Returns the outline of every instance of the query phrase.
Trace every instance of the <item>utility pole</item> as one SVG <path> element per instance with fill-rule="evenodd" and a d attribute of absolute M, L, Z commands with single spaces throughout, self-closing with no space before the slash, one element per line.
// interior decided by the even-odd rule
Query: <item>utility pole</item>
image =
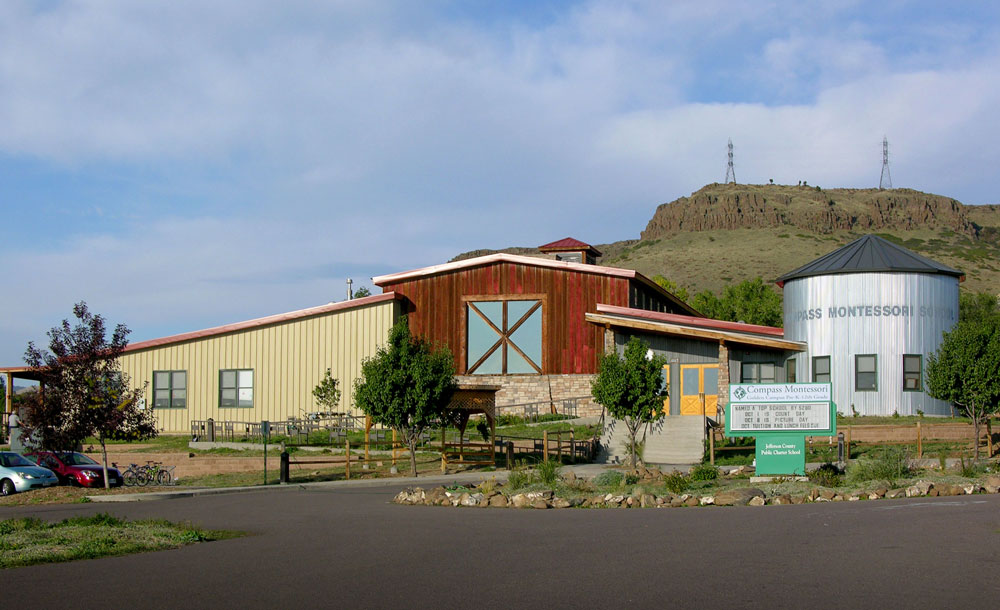
<path fill-rule="evenodd" d="M 893 188 L 889 167 L 888 144 L 887 137 L 884 136 L 882 145 L 883 151 L 883 160 L 879 188 L 881 190 Z"/>

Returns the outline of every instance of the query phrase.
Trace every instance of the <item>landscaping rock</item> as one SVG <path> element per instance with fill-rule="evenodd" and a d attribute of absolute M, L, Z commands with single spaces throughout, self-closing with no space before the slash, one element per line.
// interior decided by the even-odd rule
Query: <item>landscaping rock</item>
<path fill-rule="evenodd" d="M 810 501 L 809 495 L 793 495 L 791 499 L 792 504 L 802 504 L 806 503 Z"/>
<path fill-rule="evenodd" d="M 682 503 L 685 506 L 698 506 L 700 502 L 698 498 L 692 497 L 690 497 Z"/>
<path fill-rule="evenodd" d="M 522 493 L 518 493 L 510 498 L 510 505 L 516 508 L 525 508 L 530 506 L 531 502 L 526 495 Z"/>
<path fill-rule="evenodd" d="M 533 501 L 537 499 L 550 500 L 554 497 L 554 492 L 551 490 L 544 490 L 540 491 L 527 492 L 526 496 Z"/>
<path fill-rule="evenodd" d="M 714 496 L 714 504 L 723 506 L 736 505 L 747 505 L 752 498 L 757 497 L 765 497 L 765 494 L 762 490 L 755 488 L 739 488 L 720 492 Z"/>
<path fill-rule="evenodd" d="M 530 506 L 535 509 L 546 509 L 550 508 L 548 503 L 544 498 L 539 497 L 531 502 Z"/>
<path fill-rule="evenodd" d="M 1000 476 L 992 475 L 987 477 L 985 481 L 983 486 L 985 491 L 992 494 L 1000 493 Z"/>
<path fill-rule="evenodd" d="M 656 499 L 654 495 L 648 494 L 643 494 L 640 498 L 640 506 L 643 508 L 647 508 L 652 507 L 656 505 Z"/>
<path fill-rule="evenodd" d="M 962 487 L 964 494 L 971 495 L 977 493 L 979 490 L 979 486 L 973 483 L 971 484 L 967 484 Z"/>
<path fill-rule="evenodd" d="M 886 498 L 892 499 L 906 497 L 906 490 L 902 488 L 896 488 L 898 489 L 893 489 L 886 492 Z"/>
<path fill-rule="evenodd" d="M 563 481 L 569 484 L 575 483 L 577 479 L 576 474 L 572 471 L 567 471 L 561 475 Z"/>
<path fill-rule="evenodd" d="M 428 504 L 437 504 L 443 498 L 447 498 L 446 490 L 442 487 L 439 486 L 431 490 L 425 494 L 425 499 Z"/>
<path fill-rule="evenodd" d="M 551 503 L 551 508 L 559 509 L 568 508 L 572 506 L 571 502 L 566 499 L 558 497 L 554 497 Z"/>
<path fill-rule="evenodd" d="M 680 497 L 676 497 L 670 500 L 669 506 L 673 508 L 680 507 L 684 505 L 684 501 L 679 498 Z"/>
<path fill-rule="evenodd" d="M 777 496 L 773 498 L 771 503 L 775 505 L 785 505 L 792 504 L 793 500 L 791 496 L 787 494 L 783 494 Z"/>
<path fill-rule="evenodd" d="M 920 491 L 922 495 L 928 495 L 929 491 L 935 487 L 933 483 L 925 480 L 921 480 L 914 484 Z"/>
<path fill-rule="evenodd" d="M 506 497 L 502 494 L 496 494 L 489 497 L 488 503 L 490 507 L 504 508 L 508 506 L 508 501 Z"/>
<path fill-rule="evenodd" d="M 963 487 L 958 485 L 953 485 L 948 488 L 952 496 L 956 496 L 965 495 L 965 491 Z"/>
<path fill-rule="evenodd" d="M 855 493 L 851 493 L 847 498 L 847 501 L 860 501 L 861 498 L 859 494 Z"/>
<path fill-rule="evenodd" d="M 715 498 L 712 496 L 704 496 L 699 499 L 699 504 L 703 506 L 707 505 L 711 505 L 715 504 Z"/>
<path fill-rule="evenodd" d="M 869 494 L 870 499 L 884 498 L 888 492 L 885 488 L 877 488 Z M 875 498 L 871 498 L 871 494 L 875 496 Z"/>
<path fill-rule="evenodd" d="M 906 497 L 918 497 L 922 495 L 920 488 L 914 485 L 915 486 L 910 486 L 906 488 L 905 493 Z"/>
<path fill-rule="evenodd" d="M 484 495 L 478 492 L 471 494 L 463 494 L 465 497 L 461 501 L 461 506 L 474 507 L 478 506 L 485 501 Z"/>
<path fill-rule="evenodd" d="M 764 496 L 753 496 L 747 504 L 750 506 L 764 506 L 766 502 Z"/>
<path fill-rule="evenodd" d="M 827 501 L 833 501 L 837 496 L 836 492 L 828 489 L 825 489 L 818 492 L 818 498 L 817 499 Z"/>
<path fill-rule="evenodd" d="M 813 488 L 809 493 L 808 495 L 811 501 L 815 501 L 820 498 L 820 490 Z"/>

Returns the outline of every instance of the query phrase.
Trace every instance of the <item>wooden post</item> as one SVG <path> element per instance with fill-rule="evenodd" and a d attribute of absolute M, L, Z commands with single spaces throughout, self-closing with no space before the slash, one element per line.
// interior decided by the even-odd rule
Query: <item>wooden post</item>
<path fill-rule="evenodd" d="M 557 463 L 562 464 L 562 451 L 563 447 L 562 442 L 562 432 L 559 432 L 557 436 L 558 439 L 557 444 Z"/>
<path fill-rule="evenodd" d="M 715 447 L 714 432 L 710 432 L 709 435 L 710 464 L 714 466 L 715 464 Z"/>
<path fill-rule="evenodd" d="M 916 424 L 917 445 L 918 451 L 918 459 L 922 459 L 922 435 L 921 422 L 918 421 Z"/>
<path fill-rule="evenodd" d="M 446 474 L 447 470 L 447 460 L 446 453 L 443 449 L 442 451 L 441 458 L 441 470 L 442 474 Z"/>
<path fill-rule="evenodd" d="M 543 429 L 543 461 L 546 462 L 548 461 L 548 431 Z"/>
<path fill-rule="evenodd" d="M 851 426 L 848 426 L 847 430 L 845 448 L 845 463 L 850 461 L 851 457 Z"/>
<path fill-rule="evenodd" d="M 701 392 L 699 395 L 703 417 L 703 423 L 704 435 L 707 436 L 708 434 L 707 419 L 707 411 L 705 393 Z"/>
<path fill-rule="evenodd" d="M 370 432 L 372 421 L 370 416 L 366 416 L 365 439 L 365 463 L 368 464 L 370 459 Z M 346 429 L 345 434 L 346 436 Z"/>
<path fill-rule="evenodd" d="M 393 428 L 392 433 L 392 445 L 391 449 L 392 461 L 392 466 L 397 466 L 397 455 L 396 451 L 397 443 L 397 432 L 395 428 Z"/>
<path fill-rule="evenodd" d="M 576 448 L 575 437 L 575 430 L 571 429 L 570 432 L 570 460 L 571 464 L 575 464 L 575 452 Z"/>
<path fill-rule="evenodd" d="M 507 441 L 505 444 L 506 460 L 506 464 L 507 470 L 512 470 L 514 467 L 514 446 L 513 441 Z"/>
<path fill-rule="evenodd" d="M 350 451 L 350 440 L 346 438 L 345 443 L 345 455 L 346 459 L 345 464 L 345 479 L 350 479 L 351 452 Z"/>

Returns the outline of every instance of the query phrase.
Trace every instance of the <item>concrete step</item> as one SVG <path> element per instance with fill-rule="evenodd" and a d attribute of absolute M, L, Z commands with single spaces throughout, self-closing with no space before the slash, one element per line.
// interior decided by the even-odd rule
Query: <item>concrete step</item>
<path fill-rule="evenodd" d="M 694 416 L 670 416 L 652 425 L 646 436 L 643 458 L 647 464 L 680 464 L 699 463 L 703 457 L 704 421 L 702 417 Z"/>
<path fill-rule="evenodd" d="M 645 430 L 640 430 L 638 437 L 641 442 L 645 432 L 644 449 L 642 459 L 646 464 L 692 464 L 700 462 L 703 455 L 704 421 L 701 417 L 691 416 L 671 416 L 653 424 Z M 628 431 L 623 421 L 608 418 L 605 423 L 604 432 L 601 440 L 602 448 L 596 460 L 600 463 L 627 463 L 629 453 L 627 449 Z"/>

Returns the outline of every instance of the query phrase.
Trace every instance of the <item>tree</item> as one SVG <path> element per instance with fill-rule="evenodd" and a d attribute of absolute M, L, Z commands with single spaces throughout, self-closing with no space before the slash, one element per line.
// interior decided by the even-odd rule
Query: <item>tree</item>
<path fill-rule="evenodd" d="M 371 296 L 371 290 L 367 287 L 363 286 L 358 288 L 358 290 L 354 293 L 353 298 L 360 298 L 364 297 Z"/>
<path fill-rule="evenodd" d="M 335 410 L 339 407 L 341 394 L 339 387 L 339 381 L 332 377 L 331 369 L 327 368 L 324 377 L 316 387 L 312 391 L 314 397 L 322 410 L 330 412 Z"/>
<path fill-rule="evenodd" d="M 662 370 L 667 360 L 661 356 L 646 357 L 650 347 L 643 341 L 633 336 L 626 345 L 623 357 L 616 352 L 604 355 L 599 364 L 599 372 L 592 384 L 592 393 L 594 400 L 605 407 L 609 414 L 625 423 L 629 437 L 630 462 L 632 470 L 636 468 L 636 436 L 641 426 L 662 417 L 663 400 L 667 395 L 667 388 L 663 385 Z"/>
<path fill-rule="evenodd" d="M 379 349 L 374 356 L 363 361 L 361 375 L 355 382 L 354 396 L 356 405 L 375 422 L 396 430 L 409 449 L 412 475 L 417 477 L 416 445 L 422 433 L 447 417 L 447 408 L 457 386 L 454 377 L 454 359 L 446 347 L 435 348 L 428 341 L 410 334 L 407 318 L 403 315 L 390 331 L 387 344 Z"/>
<path fill-rule="evenodd" d="M 783 311 L 781 295 L 771 287 L 765 284 L 761 277 L 750 280 L 746 280 L 738 284 L 727 286 L 723 291 L 721 298 L 707 290 L 697 294 L 692 298 L 691 305 L 698 311 L 711 318 L 730 321 L 741 321 L 745 323 L 779 327 L 783 325 Z"/>
<path fill-rule="evenodd" d="M 996 295 L 985 292 L 972 293 L 966 292 L 961 292 L 959 302 L 959 320 L 979 321 L 994 316 L 1000 315 L 1000 298 Z"/>
<path fill-rule="evenodd" d="M 950 331 L 945 333 L 943 341 L 937 352 L 928 356 L 926 372 L 928 394 L 935 398 L 951 402 L 973 421 L 977 440 L 980 436 L 981 425 L 1000 411 L 1000 313 L 988 316 L 960 320 Z M 978 439 L 974 458 L 979 459 Z"/>
<path fill-rule="evenodd" d="M 664 275 L 657 274 L 651 278 L 654 282 L 684 302 L 688 302 L 689 295 L 687 289 L 679 286 L 679 285 L 663 276 Z"/>
<path fill-rule="evenodd" d="M 87 436 L 95 436 L 102 448 L 105 487 L 108 487 L 106 442 L 110 440 L 131 441 L 154 437 L 158 433 L 152 407 L 147 408 L 141 403 L 145 388 L 133 389 L 127 375 L 122 372 L 118 358 L 124 351 L 130 331 L 123 323 L 116 326 L 109 342 L 106 338 L 105 318 L 89 311 L 85 302 L 80 301 L 72 309 L 78 323 L 72 327 L 67 319 L 48 332 L 50 351 L 41 350 L 30 341 L 24 359 L 41 381 L 41 390 L 32 395 L 21 416 L 24 436 L 27 442 L 49 450 L 67 449 L 79 445 Z"/>

